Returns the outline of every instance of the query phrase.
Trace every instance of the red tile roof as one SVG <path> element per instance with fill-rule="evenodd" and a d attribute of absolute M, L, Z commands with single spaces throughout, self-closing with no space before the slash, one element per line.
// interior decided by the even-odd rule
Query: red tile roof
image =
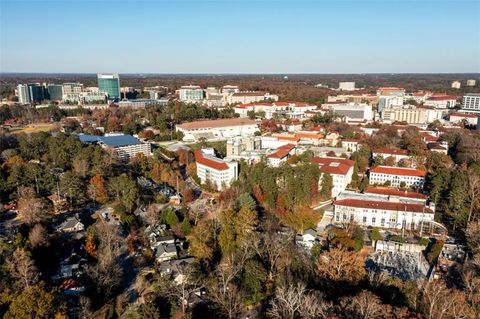
<path fill-rule="evenodd" d="M 226 170 L 230 167 L 224 162 L 220 160 L 215 160 L 204 156 L 203 152 L 199 149 L 195 151 L 195 159 L 197 163 L 204 165 L 217 170 Z"/>
<path fill-rule="evenodd" d="M 278 135 L 274 137 L 276 137 L 279 140 L 285 140 L 294 141 L 298 142 L 300 139 L 299 137 L 295 136 Z"/>
<path fill-rule="evenodd" d="M 375 209 L 396 211 L 401 212 L 405 212 L 426 213 L 433 214 L 433 212 L 430 208 L 426 207 L 422 204 L 401 203 L 397 202 L 390 202 L 374 201 L 354 199 L 343 199 L 334 201 L 334 205 L 360 208 Z"/>
<path fill-rule="evenodd" d="M 277 148 L 277 150 L 273 153 L 267 156 L 269 158 L 279 158 L 279 159 L 283 158 L 289 154 L 296 146 L 294 144 L 288 143 L 290 144 L 283 145 Z"/>
<path fill-rule="evenodd" d="M 427 99 L 427 101 L 433 101 L 450 100 L 455 100 L 458 98 L 455 96 L 442 95 L 440 96 L 433 96 Z"/>
<path fill-rule="evenodd" d="M 396 155 L 407 155 L 409 154 L 408 150 L 399 149 L 387 148 L 379 148 L 372 150 L 372 153 L 378 153 Z"/>
<path fill-rule="evenodd" d="M 390 166 L 377 166 L 370 169 L 370 173 L 376 173 L 393 175 L 410 176 L 424 177 L 426 174 L 426 172 L 422 170 L 409 168 L 402 168 Z"/>
<path fill-rule="evenodd" d="M 324 173 L 334 174 L 339 175 L 346 175 L 350 169 L 354 166 L 354 161 L 342 158 L 326 157 L 314 157 L 312 160 L 313 163 L 317 163 L 320 167 L 320 170 Z"/>
<path fill-rule="evenodd" d="M 190 122 L 188 122 L 177 125 L 177 127 L 188 130 L 194 129 L 205 128 L 226 127 L 231 126 L 252 125 L 256 124 L 255 120 L 248 119 L 242 118 L 234 118 L 230 119 L 205 120 Z"/>
<path fill-rule="evenodd" d="M 367 187 L 364 191 L 364 193 L 376 194 L 396 196 L 409 198 L 420 199 L 426 200 L 429 197 L 425 195 L 417 192 L 415 192 L 409 191 L 396 188 L 374 187 Z"/>
<path fill-rule="evenodd" d="M 461 113 L 452 113 L 451 112 L 450 117 L 454 116 L 454 117 L 471 118 L 478 118 L 478 115 L 473 114 Z"/>
<path fill-rule="evenodd" d="M 257 91 L 253 92 L 243 92 L 233 93 L 233 96 L 264 96 L 265 94 L 265 92 L 262 92 Z"/>

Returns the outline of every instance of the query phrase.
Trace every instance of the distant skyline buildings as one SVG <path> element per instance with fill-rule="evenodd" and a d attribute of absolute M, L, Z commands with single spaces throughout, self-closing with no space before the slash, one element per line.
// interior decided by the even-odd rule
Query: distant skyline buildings
<path fill-rule="evenodd" d="M 109 99 L 115 100 L 120 99 L 121 95 L 120 88 L 120 79 L 118 74 L 116 73 L 112 73 L 114 74 L 97 74 L 98 87 L 99 91 L 107 93 Z"/>
<path fill-rule="evenodd" d="M 447 1 L 363 1 L 359 0 L 345 1 L 322 0 L 298 1 L 288 0 L 146 1 L 85 1 L 73 0 L 63 1 L 1 0 L 0 5 L 0 72 L 77 73 L 117 72 L 122 73 L 206 73 L 210 74 L 231 73 L 250 74 L 273 73 L 281 74 L 302 73 L 480 73 L 480 22 L 478 18 L 480 2 L 469 0 Z M 55 34 L 60 41 L 47 41 L 30 30 L 40 25 L 44 34 Z M 162 34 L 155 42 L 151 40 L 151 34 Z M 455 41 L 455 50 L 451 49 L 450 41 Z M 161 20 L 157 13 L 162 11 Z M 128 43 L 135 38 L 135 44 Z"/>

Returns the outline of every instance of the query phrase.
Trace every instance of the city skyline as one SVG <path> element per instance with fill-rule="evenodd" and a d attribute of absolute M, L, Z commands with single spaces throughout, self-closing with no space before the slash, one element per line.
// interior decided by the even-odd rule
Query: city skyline
<path fill-rule="evenodd" d="M 418 2 L 404 1 L 310 1 L 306 2 L 276 1 L 202 1 L 198 2 L 104 1 L 98 2 L 60 1 L 6 1 L 1 2 L 1 57 L 0 72 L 41 73 L 89 73 L 114 72 L 124 74 L 326 74 L 397 73 L 480 73 L 480 32 L 478 17 L 480 5 L 477 1 L 422 1 Z"/>

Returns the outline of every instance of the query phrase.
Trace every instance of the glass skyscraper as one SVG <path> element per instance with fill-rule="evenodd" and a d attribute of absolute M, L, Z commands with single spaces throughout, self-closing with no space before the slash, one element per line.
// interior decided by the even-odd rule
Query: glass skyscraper
<path fill-rule="evenodd" d="M 115 100 L 120 99 L 120 80 L 118 74 L 98 74 L 97 77 L 99 90 L 108 94 L 108 98 L 112 100 Z"/>

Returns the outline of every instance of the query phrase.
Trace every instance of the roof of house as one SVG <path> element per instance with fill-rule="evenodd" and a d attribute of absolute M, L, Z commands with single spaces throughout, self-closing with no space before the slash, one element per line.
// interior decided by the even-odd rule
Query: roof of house
<path fill-rule="evenodd" d="M 197 163 L 204 165 L 217 170 L 227 170 L 229 167 L 223 160 L 210 156 L 204 154 L 201 149 L 199 149 L 195 151 L 195 159 Z"/>
<path fill-rule="evenodd" d="M 103 136 L 99 136 L 80 134 L 79 137 L 80 141 L 88 143 L 100 142 L 108 146 L 113 147 L 119 147 L 131 145 L 137 145 L 143 143 L 131 135 L 123 135 Z"/>
<path fill-rule="evenodd" d="M 285 140 L 294 141 L 298 142 L 300 139 L 299 137 L 295 136 L 280 135 L 276 135 L 275 137 L 280 140 Z"/>
<path fill-rule="evenodd" d="M 334 174 L 339 175 L 346 175 L 350 169 L 354 166 L 354 161 L 342 158 L 328 157 L 315 157 L 311 160 L 320 166 L 320 170 L 324 173 Z"/>
<path fill-rule="evenodd" d="M 427 213 L 432 214 L 434 213 L 430 208 L 426 207 L 422 204 L 402 203 L 398 202 L 376 201 L 369 200 L 351 199 L 343 199 L 334 201 L 334 205 L 354 207 L 358 208 L 377 209 L 381 209 L 386 210 L 411 212 L 420 213 Z"/>
<path fill-rule="evenodd" d="M 424 177 L 427 173 L 424 171 L 419 169 L 405 168 L 389 166 L 377 166 L 370 169 L 370 173 L 376 173 L 393 175 L 410 176 Z"/>
<path fill-rule="evenodd" d="M 298 132 L 294 135 L 299 138 L 316 139 L 320 139 L 324 137 L 325 136 L 316 132 Z"/>
<path fill-rule="evenodd" d="M 82 223 L 75 217 L 71 217 L 73 218 L 68 218 L 66 221 L 61 224 L 59 228 L 62 229 L 68 229 L 74 227 L 79 223 Z"/>
<path fill-rule="evenodd" d="M 381 187 L 367 187 L 364 191 L 364 193 L 376 194 L 396 196 L 408 198 L 421 199 L 427 200 L 428 196 L 417 192 L 409 191 L 406 189 L 391 188 Z"/>
<path fill-rule="evenodd" d="M 177 127 L 188 130 L 194 129 L 205 128 L 225 127 L 232 126 L 254 125 L 256 124 L 255 120 L 248 119 L 244 118 L 232 118 L 230 119 L 204 120 L 184 123 L 177 125 Z"/>
<path fill-rule="evenodd" d="M 393 155 L 408 155 L 410 151 L 401 149 L 385 148 L 377 148 L 373 150 L 372 149 L 372 153 L 390 154 Z"/>

